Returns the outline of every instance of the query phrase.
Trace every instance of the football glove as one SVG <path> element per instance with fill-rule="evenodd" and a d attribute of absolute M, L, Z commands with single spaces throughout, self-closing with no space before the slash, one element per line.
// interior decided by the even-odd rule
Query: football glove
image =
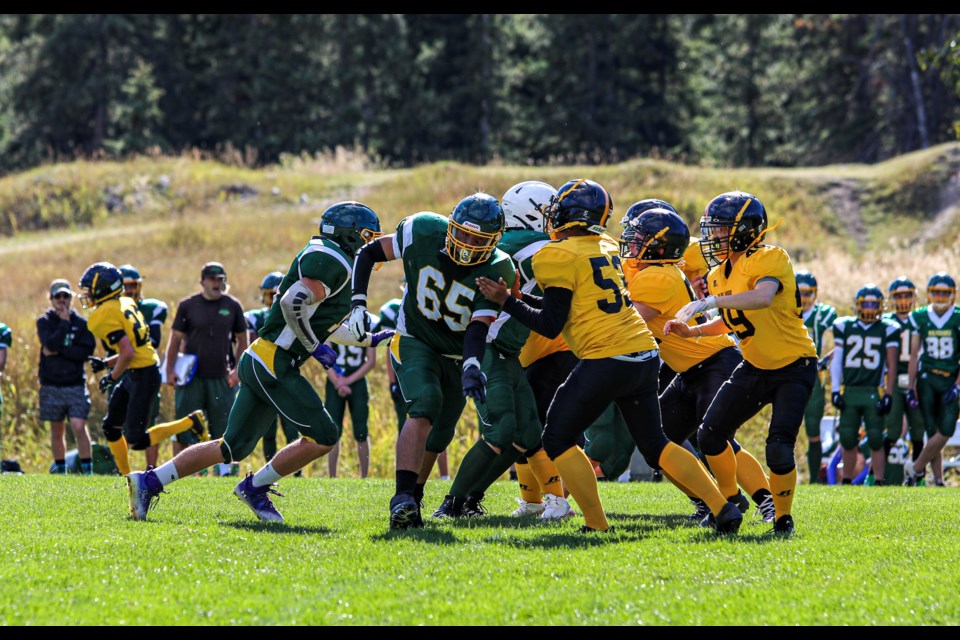
<path fill-rule="evenodd" d="M 323 343 L 320 343 L 316 349 L 310 355 L 318 361 L 319 361 L 325 370 L 330 368 L 335 365 L 338 356 L 338 352 Z"/>
<path fill-rule="evenodd" d="M 845 407 L 845 402 L 841 393 L 839 392 L 834 392 L 832 395 L 831 402 L 834 407 L 839 410 L 843 410 Z"/>
<path fill-rule="evenodd" d="M 390 383 L 390 392 L 392 399 L 396 402 L 403 402 L 404 399 L 398 382 Z"/>
<path fill-rule="evenodd" d="M 905 395 L 906 402 L 907 406 L 911 409 L 919 409 L 919 401 L 916 394 L 913 390 L 908 390 Z"/>
<path fill-rule="evenodd" d="M 943 396 L 943 400 L 945 404 L 950 404 L 956 401 L 960 395 L 960 387 L 955 382 L 950 388 Z"/>
<path fill-rule="evenodd" d="M 99 380 L 99 389 L 101 393 L 106 393 L 116 385 L 118 381 L 112 378 L 110 371 L 102 376 Z"/>
<path fill-rule="evenodd" d="M 394 336 L 395 332 L 394 330 L 384 330 L 373 333 L 371 337 L 371 342 L 370 346 L 375 347 L 384 342 L 388 342 Z"/>
<path fill-rule="evenodd" d="M 716 296 L 711 295 L 701 299 L 692 301 L 683 306 L 676 314 L 675 317 L 680 322 L 686 323 L 694 317 L 710 310 L 717 308 Z"/>
<path fill-rule="evenodd" d="M 352 308 L 347 321 L 347 327 L 355 339 L 359 341 L 364 340 L 370 328 L 370 319 L 365 305 L 359 304 Z"/>
<path fill-rule="evenodd" d="M 89 356 L 88 360 L 90 364 L 91 370 L 94 373 L 98 373 L 104 370 L 108 367 L 106 359 L 93 356 Z"/>
<path fill-rule="evenodd" d="M 462 373 L 462 388 L 465 396 L 473 398 L 475 402 L 486 403 L 485 383 L 487 379 L 485 374 L 476 366 L 467 366 Z"/>
<path fill-rule="evenodd" d="M 881 416 L 885 416 L 891 411 L 892 405 L 892 395 L 885 395 L 877 402 L 876 407 L 878 412 Z"/>

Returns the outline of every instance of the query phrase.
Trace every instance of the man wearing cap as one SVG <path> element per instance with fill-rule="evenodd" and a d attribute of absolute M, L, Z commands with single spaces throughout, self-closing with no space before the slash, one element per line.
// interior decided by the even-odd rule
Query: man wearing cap
<path fill-rule="evenodd" d="M 86 423 L 90 408 L 89 393 L 86 386 L 84 363 L 97 346 L 93 334 L 88 330 L 86 319 L 71 308 L 74 293 L 66 279 L 56 279 L 50 285 L 51 308 L 37 319 L 37 330 L 41 348 L 39 364 L 39 420 L 50 422 L 52 451 L 54 460 L 50 473 L 66 473 L 65 456 L 66 448 L 64 420 L 68 417 L 76 440 L 83 475 L 92 475 L 92 459 L 90 435 Z"/>
<path fill-rule="evenodd" d="M 238 380 L 235 364 L 249 344 L 244 310 L 239 300 L 228 294 L 227 276 L 220 262 L 208 262 L 202 268 L 200 281 L 201 291 L 179 301 L 172 326 L 172 333 L 166 352 L 166 383 L 175 385 L 175 417 L 180 418 L 198 409 L 204 410 L 209 421 L 210 438 L 218 440 L 224 433 Z M 192 379 L 184 385 L 173 368 L 180 352 L 197 356 L 197 369 Z M 174 448 L 176 452 L 197 441 L 192 435 L 185 432 L 178 435 Z M 219 470 L 224 475 L 225 467 Z"/>

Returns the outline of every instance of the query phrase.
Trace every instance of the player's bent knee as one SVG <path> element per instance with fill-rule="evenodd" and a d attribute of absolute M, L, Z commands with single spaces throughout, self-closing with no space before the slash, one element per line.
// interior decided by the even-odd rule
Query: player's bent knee
<path fill-rule="evenodd" d="M 698 431 L 698 445 L 703 454 L 712 456 L 721 455 L 728 445 L 728 439 L 725 435 L 718 432 L 715 428 L 704 425 Z"/>
<path fill-rule="evenodd" d="M 793 446 L 788 443 L 773 441 L 766 444 L 766 458 L 767 464 L 771 472 L 778 475 L 784 475 L 791 472 L 796 466 L 794 456 Z"/>
<path fill-rule="evenodd" d="M 114 442 L 119 441 L 123 437 L 122 428 L 115 426 L 109 426 L 103 423 L 102 428 L 105 437 L 108 442 Z"/>

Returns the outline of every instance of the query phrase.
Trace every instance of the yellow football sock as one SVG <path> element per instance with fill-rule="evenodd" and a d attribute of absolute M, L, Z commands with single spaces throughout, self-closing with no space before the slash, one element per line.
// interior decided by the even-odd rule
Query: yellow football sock
<path fill-rule="evenodd" d="M 783 516 L 791 514 L 793 498 L 796 485 L 797 474 L 796 467 L 786 474 L 780 475 L 771 472 L 770 477 L 770 487 L 775 508 L 775 512 L 778 519 Z"/>
<path fill-rule="evenodd" d="M 736 471 L 738 484 L 745 490 L 748 496 L 752 496 L 760 489 L 770 489 L 769 481 L 757 459 L 745 449 L 741 448 L 736 454 L 737 463 L 737 467 Z"/>
<path fill-rule="evenodd" d="M 573 446 L 555 459 L 556 466 L 563 477 L 565 483 L 584 515 L 586 526 L 596 530 L 603 531 L 609 529 L 598 491 L 598 485 L 596 476 L 587 456 L 579 446 Z"/>
<path fill-rule="evenodd" d="M 727 443 L 725 449 L 718 455 L 706 455 L 707 463 L 716 479 L 716 482 L 721 492 L 726 499 L 737 495 L 739 490 L 737 483 L 737 461 L 731 445 Z"/>
<path fill-rule="evenodd" d="M 673 443 L 669 442 L 662 452 L 658 464 L 666 476 L 667 472 L 696 496 L 704 501 L 716 516 L 726 503 L 726 497 L 722 495 L 716 484 L 696 457 L 683 448 Z"/>
<path fill-rule="evenodd" d="M 542 503 L 541 495 L 542 495 L 539 481 L 531 469 L 531 464 L 522 464 L 518 462 L 516 465 L 517 476 L 521 497 L 525 501 L 529 503 Z"/>
<path fill-rule="evenodd" d="M 688 497 L 692 499 L 697 498 L 697 497 L 689 488 L 684 485 L 669 473 L 665 470 L 661 469 L 664 476 L 665 477 Z"/>
<path fill-rule="evenodd" d="M 170 422 L 158 424 L 147 430 L 150 440 L 151 446 L 158 444 L 171 436 L 181 433 L 188 430 L 192 427 L 192 419 L 189 417 L 186 417 Z"/>
<path fill-rule="evenodd" d="M 547 456 L 546 452 L 541 449 L 532 456 L 528 457 L 528 460 L 531 472 L 535 475 L 541 487 L 542 495 L 550 494 L 558 496 L 564 496 L 563 489 L 561 482 L 561 474 L 556 463 Z"/>
<path fill-rule="evenodd" d="M 108 445 L 114 458 L 119 473 L 124 476 L 128 475 L 131 471 L 128 456 L 128 446 L 125 437 L 121 436 L 119 440 L 108 442 Z"/>

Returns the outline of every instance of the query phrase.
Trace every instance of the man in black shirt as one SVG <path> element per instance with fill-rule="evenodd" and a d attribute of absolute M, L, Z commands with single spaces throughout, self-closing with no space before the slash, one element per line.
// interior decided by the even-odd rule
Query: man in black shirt
<path fill-rule="evenodd" d="M 235 364 L 249 343 L 243 307 L 239 300 L 228 294 L 227 278 L 223 265 L 217 262 L 209 262 L 202 267 L 200 283 L 201 291 L 179 301 L 166 354 L 165 364 L 167 384 L 175 384 L 175 403 L 176 419 L 181 418 L 196 410 L 204 410 L 208 420 L 211 439 L 219 439 L 225 431 L 238 380 Z M 173 368 L 179 352 L 197 355 L 197 370 L 190 381 L 180 381 Z M 173 447 L 177 451 L 197 441 L 192 434 L 185 432 L 177 436 L 179 442 Z M 225 476 L 229 464 L 218 470 Z"/>
<path fill-rule="evenodd" d="M 50 422 L 52 454 L 55 460 L 50 473 L 65 473 L 65 452 L 66 448 L 64 420 L 68 417 L 75 437 L 83 475 L 92 475 L 92 459 L 90 435 L 86 423 L 90 407 L 89 393 L 85 383 L 84 362 L 93 354 L 96 344 L 93 334 L 88 330 L 86 319 L 71 309 L 73 293 L 68 280 L 58 279 L 51 282 L 50 297 L 52 307 L 37 319 L 37 330 L 41 348 L 39 364 L 39 420 Z"/>

